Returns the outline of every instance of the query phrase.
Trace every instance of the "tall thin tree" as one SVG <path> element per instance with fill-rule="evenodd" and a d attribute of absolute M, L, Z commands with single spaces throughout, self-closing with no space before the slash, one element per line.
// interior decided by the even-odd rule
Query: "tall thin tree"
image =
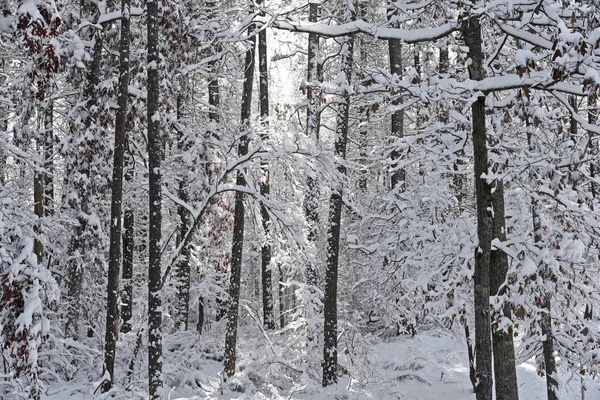
<path fill-rule="evenodd" d="M 135 248 L 135 234 L 134 230 L 135 222 L 135 218 L 134 207 L 131 200 L 125 202 L 125 207 L 123 222 L 123 233 L 122 244 L 123 248 L 122 275 L 123 289 L 121 303 L 121 318 L 122 322 L 121 329 L 121 333 L 127 333 L 131 331 L 132 327 L 131 320 L 133 316 L 133 267 Z M 125 165 L 125 180 L 126 184 L 130 184 L 134 178 L 134 170 L 133 153 L 126 154 Z"/>
<path fill-rule="evenodd" d="M 147 59 L 148 63 L 147 74 L 147 113 L 148 135 L 149 219 L 149 227 L 148 254 L 149 258 L 148 277 L 148 364 L 149 396 L 151 400 L 161 398 L 162 376 L 162 316 L 161 275 L 161 230 L 162 226 L 161 203 L 161 183 L 162 177 L 161 164 L 163 143 L 160 130 L 159 97 L 159 37 L 158 2 L 154 0 L 147 0 L 147 38 L 148 48 Z"/>
<path fill-rule="evenodd" d="M 263 324 L 268 329 L 275 329 L 275 321 L 273 308 L 273 292 L 272 285 L 271 260 L 272 256 L 271 251 L 270 236 L 270 220 L 267 208 L 265 204 L 261 203 L 260 208 L 261 216 L 261 220 L 265 236 L 265 240 L 261 248 L 261 266 L 262 288 L 263 314 Z M 260 113 L 263 123 L 264 130 L 267 130 L 269 125 L 269 80 L 267 58 L 267 34 L 266 30 L 261 30 L 258 35 L 259 78 Z M 268 196 L 270 191 L 270 180 L 269 167 L 267 161 L 261 162 L 262 178 L 260 185 L 260 192 L 262 196 Z M 263 141 L 268 139 L 268 133 L 264 132 L 262 136 Z M 258 0 L 257 4 L 262 4 L 262 0 Z"/>
<path fill-rule="evenodd" d="M 319 139 L 319 121 L 320 117 L 319 108 L 319 104 L 320 98 L 318 85 L 319 73 L 319 36 L 315 33 L 309 33 L 308 38 L 308 56 L 307 79 L 307 110 L 306 129 L 307 135 L 315 144 Z M 307 192 L 305 196 L 303 207 L 308 226 L 308 234 L 307 238 L 309 242 L 313 242 L 317 239 L 319 195 L 317 179 L 309 174 L 307 177 Z M 309 287 L 316 287 L 317 283 L 317 270 L 316 266 L 309 262 L 305 273 L 307 282 Z M 319 4 L 313 1 L 309 1 L 309 22 L 313 23 L 317 22 L 319 11 Z"/>
<path fill-rule="evenodd" d="M 337 358 L 337 286 L 339 261 L 341 217 L 342 212 L 343 190 L 344 183 L 340 181 L 333 181 L 332 186 L 332 191 L 330 199 L 327 258 L 325 276 L 324 319 L 323 377 L 322 384 L 328 386 L 336 382 L 338 365 Z M 343 37 L 341 48 L 341 57 L 339 75 L 339 82 L 344 89 L 341 101 L 338 105 L 336 119 L 336 135 L 334 152 L 337 159 L 337 170 L 340 179 L 344 179 L 346 171 L 343 161 L 346 156 L 350 102 L 350 95 L 349 88 L 351 81 L 354 40 L 354 33 Z M 348 0 L 347 5 L 347 21 L 356 21 L 356 12 L 354 0 Z"/>
<path fill-rule="evenodd" d="M 490 295 L 490 258 L 492 238 L 493 220 L 491 213 L 492 207 L 492 194 L 490 185 L 485 177 L 488 172 L 488 158 L 485 107 L 485 97 L 482 93 L 471 106 L 472 116 L 472 133 L 477 214 L 477 233 L 479 243 L 475 253 L 474 289 L 475 317 L 475 348 L 477 383 L 476 392 L 476 400 L 491 400 L 493 387 L 492 372 L 492 352 L 489 299 Z M 462 34 L 466 44 L 469 48 L 468 55 L 471 60 L 469 67 L 470 78 L 474 80 L 483 80 L 485 76 L 483 57 L 481 27 L 479 17 L 471 15 L 464 20 L 461 26 Z"/>
<path fill-rule="evenodd" d="M 496 397 L 497 400 L 519 400 L 516 370 L 516 365 L 512 332 L 498 327 L 498 321 L 494 321 L 492 325 L 493 353 L 493 361 Z M 507 293 L 508 289 L 504 284 L 507 278 L 508 268 L 508 261 L 506 253 L 499 249 L 492 249 L 490 256 L 490 293 L 502 299 Z M 506 241 L 504 194 L 504 182 L 497 178 L 492 196 L 493 212 L 493 238 L 501 241 Z M 504 317 L 510 319 L 512 315 L 510 302 L 504 302 L 501 313 L 497 318 Z"/>
<path fill-rule="evenodd" d="M 236 352 L 240 289 L 242 257 L 243 255 L 245 210 L 244 205 L 244 192 L 236 191 L 235 195 L 233 237 L 232 241 L 231 266 L 231 274 L 229 288 L 229 307 L 227 315 L 228 319 L 227 323 L 224 358 L 224 371 L 227 378 L 235 375 L 236 359 Z M 238 156 L 245 156 L 248 152 L 251 109 L 255 61 L 254 63 L 256 39 L 252 32 L 255 26 L 251 26 L 249 30 L 250 36 L 245 57 L 245 66 L 240 125 L 240 136 L 238 150 Z M 244 171 L 237 171 L 236 186 L 241 187 L 246 185 Z"/>
<path fill-rule="evenodd" d="M 117 101 L 118 107 L 115 120 L 115 144 L 113 156 L 112 192 L 111 203 L 110 236 L 107 294 L 107 312 L 104 351 L 104 367 L 108 376 L 103 385 L 103 392 L 109 391 L 114 382 L 114 371 L 116 344 L 118 337 L 119 286 L 121 258 L 123 183 L 124 159 L 127 140 L 126 126 L 127 120 L 129 88 L 130 21 L 130 0 L 121 0 L 121 16 L 120 21 L 121 27 L 119 49 L 119 68 L 118 97 Z"/>
<path fill-rule="evenodd" d="M 402 42 L 397 39 L 389 39 L 388 44 L 390 67 L 390 73 L 400 78 L 403 76 L 402 65 Z M 404 110 L 394 110 L 391 119 L 391 136 L 392 140 L 404 137 Z M 393 163 L 392 168 L 391 185 L 392 189 L 398 188 L 401 192 L 405 186 L 405 170 L 402 168 L 398 168 L 397 163 Z M 388 6 L 388 18 L 391 26 L 397 28 L 400 26 L 397 20 L 398 16 L 397 8 L 390 2 Z M 399 106 L 402 101 L 401 95 L 399 94 L 392 101 L 392 106 Z M 392 160 L 395 161 L 399 159 L 400 155 L 398 150 L 394 149 L 391 154 Z"/>

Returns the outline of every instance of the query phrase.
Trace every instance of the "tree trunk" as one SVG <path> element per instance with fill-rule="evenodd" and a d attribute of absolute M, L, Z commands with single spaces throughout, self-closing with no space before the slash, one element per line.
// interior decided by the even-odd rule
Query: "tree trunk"
<path fill-rule="evenodd" d="M 286 313 L 285 298 L 285 294 L 286 290 L 284 283 L 284 272 L 281 263 L 278 263 L 279 281 L 278 289 L 279 305 L 279 317 L 280 329 L 284 328 L 286 324 L 285 313 Z"/>
<path fill-rule="evenodd" d="M 6 181 L 6 163 L 8 154 L 4 147 L 0 147 L 0 185 L 4 185 Z M 5 133 L 8 140 L 8 119 L 9 109 L 0 109 L 0 132 Z M 4 72 L 6 69 L 6 60 L 2 59 L 0 62 L 0 67 Z M 0 84 L 5 85 L 6 77 L 0 77 Z"/>
<path fill-rule="evenodd" d="M 44 198 L 43 200 L 44 192 L 44 173 L 36 168 L 34 176 L 34 212 L 38 219 L 37 220 L 34 225 L 34 230 L 37 234 L 36 236 L 41 234 L 41 223 L 40 219 L 44 216 Z M 41 241 L 37 236 L 34 240 L 34 253 L 36 256 L 38 263 L 42 263 L 43 250 L 43 246 Z M 43 153 L 44 148 L 42 140 L 38 140 L 38 149 Z"/>
<path fill-rule="evenodd" d="M 200 335 L 203 333 L 203 329 L 205 316 L 205 309 L 204 298 L 200 296 L 198 300 L 199 304 L 199 308 L 198 309 L 199 313 L 198 315 L 197 330 Z"/>
<path fill-rule="evenodd" d="M 126 128 L 128 105 L 129 67 L 130 21 L 129 15 L 130 11 L 130 0 L 121 0 L 121 33 L 119 48 L 120 52 L 118 106 L 115 122 L 115 144 L 113 158 L 112 193 L 111 204 L 110 235 L 107 295 L 107 310 L 104 355 L 104 367 L 109 376 L 109 380 L 105 381 L 102 388 L 103 393 L 110 390 L 114 382 L 114 369 L 116 346 L 118 338 L 119 284 L 121 257 L 122 220 L 123 184 L 124 157 L 127 140 Z"/>
<path fill-rule="evenodd" d="M 578 129 L 576 120 L 574 118 L 570 118 L 570 127 L 569 132 L 572 137 L 571 138 L 575 143 L 576 141 L 576 137 Z M 573 110 L 577 111 L 578 109 L 577 98 L 574 94 L 569 97 L 569 102 Z"/>
<path fill-rule="evenodd" d="M 87 215 L 89 211 L 89 181 L 91 157 L 87 156 L 76 160 L 75 165 L 66 167 L 76 169 L 81 177 L 75 182 L 70 183 L 77 196 L 77 203 L 74 208 L 78 224 L 70 240 L 68 248 L 68 254 L 71 259 L 68 268 L 69 274 L 68 295 L 69 303 L 65 329 L 66 335 L 76 340 L 79 336 L 79 322 L 81 310 L 81 294 L 83 285 L 84 271 L 83 259 L 87 254 L 89 246 L 89 240 L 86 236 L 88 222 Z M 86 87 L 84 91 L 84 96 L 86 100 L 86 109 L 84 126 L 87 132 L 96 116 L 91 112 L 96 108 L 97 98 L 96 89 L 100 81 L 100 77 L 104 39 L 102 33 L 98 33 L 94 39 L 93 57 L 87 77 Z M 88 147 L 87 151 L 90 155 L 93 151 Z"/>
<path fill-rule="evenodd" d="M 588 96 L 588 123 L 595 126 L 597 119 L 597 100 L 592 96 Z M 598 143 L 592 132 L 589 132 L 590 153 L 594 158 L 598 153 Z M 598 175 L 598 163 L 592 159 L 590 163 L 590 178 L 595 179 Z M 596 199 L 600 193 L 600 185 L 595 182 L 591 182 L 591 192 L 593 199 Z"/>
<path fill-rule="evenodd" d="M 492 327 L 494 375 L 496 396 L 496 400 L 519 400 L 513 337 L 511 332 L 497 328 L 497 321 Z M 502 287 L 506 279 L 508 271 L 508 260 L 506 254 L 501 250 L 492 250 L 490 256 L 490 293 L 495 296 L 503 297 L 507 292 L 506 286 Z M 492 196 L 494 218 L 493 231 L 493 237 L 503 242 L 506 240 L 504 196 L 504 183 L 500 180 L 496 180 L 496 186 Z M 502 316 L 511 319 L 511 308 L 509 302 L 504 302 L 501 315 L 497 315 L 498 319 Z"/>
<path fill-rule="evenodd" d="M 148 354 L 148 364 L 149 396 L 151 400 L 162 398 L 161 388 L 162 384 L 162 310 L 161 287 L 161 229 L 162 225 L 161 206 L 161 182 L 162 178 L 161 165 L 163 141 L 160 130 L 159 107 L 159 48 L 158 44 L 159 34 L 158 1 L 147 1 L 147 29 L 148 51 L 147 59 L 148 63 L 147 76 L 148 81 L 147 96 L 149 192 L 149 239 L 148 243 L 149 253 L 148 288 L 148 327 L 149 331 Z"/>
<path fill-rule="evenodd" d="M 271 257 L 270 232 L 270 223 L 267 208 L 265 204 L 261 202 L 261 216 L 262 224 L 265 236 L 265 241 L 262 246 L 261 251 L 262 300 L 263 302 L 263 323 L 266 329 L 275 329 L 275 322 L 273 306 L 272 274 L 270 269 Z M 258 37 L 259 69 L 260 113 L 265 128 L 268 128 L 269 105 L 267 51 L 267 41 L 266 30 L 260 30 Z M 262 178 L 260 186 L 260 192 L 262 196 L 268 196 L 270 191 L 270 177 L 268 167 L 268 162 L 261 162 Z M 262 134 L 262 140 L 268 140 L 268 134 Z M 256 4 L 262 4 L 262 0 L 258 0 Z"/>
<path fill-rule="evenodd" d="M 343 182 L 333 182 L 330 200 L 328 239 L 328 245 L 325 278 L 324 317 L 323 381 L 323 386 L 328 386 L 337 382 L 337 292 L 338 268 L 339 258 L 341 217 L 343 193 Z M 345 176 L 346 170 L 342 160 L 346 158 L 346 146 L 347 142 L 350 100 L 350 92 L 346 90 L 338 106 L 336 119 L 337 119 L 335 147 L 335 156 L 339 159 L 337 167 L 341 180 Z M 340 79 L 343 79 L 343 87 L 349 87 L 351 82 L 354 35 L 344 36 L 341 48 Z M 354 6 L 354 1 L 349 1 L 348 8 L 351 22 L 356 19 L 356 12 Z"/>
<path fill-rule="evenodd" d="M 390 73 L 401 78 L 403 74 L 402 67 L 402 41 L 395 39 L 390 39 L 388 42 L 390 65 Z M 395 110 L 392 115 L 391 120 L 391 134 L 392 140 L 404 137 L 404 112 L 401 110 Z M 405 172 L 404 168 L 399 168 L 395 162 L 392 165 L 391 185 L 392 189 L 397 189 L 404 192 L 405 184 Z M 394 19 L 397 15 L 397 9 L 392 4 L 388 12 L 388 17 L 392 27 L 398 27 L 398 23 Z M 397 161 L 400 157 L 400 153 L 395 147 L 391 154 L 392 161 Z M 402 98 L 399 96 L 392 101 L 392 106 L 399 106 L 402 102 Z"/>
<path fill-rule="evenodd" d="M 358 184 L 358 188 L 362 193 L 366 193 L 368 181 L 368 162 L 367 158 L 368 136 L 367 123 L 369 119 L 369 105 L 361 106 L 359 112 L 360 117 L 359 124 L 360 128 L 358 138 L 359 155 L 360 161 L 363 165 L 359 173 Z M 359 42 L 358 46 L 359 50 L 359 60 L 357 64 L 360 68 L 368 65 L 367 39 L 365 35 L 361 35 L 359 38 Z M 363 20 L 366 20 L 367 10 L 366 3 L 358 3 L 358 17 Z"/>
<path fill-rule="evenodd" d="M 551 294 L 546 292 L 543 296 L 543 310 L 541 313 L 541 327 L 542 333 L 546 338 L 543 344 L 543 353 L 546 376 L 546 380 L 547 396 L 548 400 L 558 400 L 558 384 L 556 380 L 556 365 L 554 357 L 552 324 L 551 315 Z M 542 229 L 539 211 L 539 205 L 537 200 L 532 195 L 531 202 L 532 223 L 533 231 L 534 243 L 541 243 L 542 239 Z M 533 151 L 531 132 L 529 131 L 530 121 L 526 120 L 527 128 L 528 126 L 527 138 L 529 150 Z M 534 179 L 533 175 L 531 178 Z"/>
<path fill-rule="evenodd" d="M 45 170 L 44 177 L 44 216 L 52 216 L 54 212 L 54 188 L 53 177 L 54 169 L 53 165 L 54 147 L 53 115 L 54 109 L 54 101 L 49 98 L 44 114 L 44 166 Z"/>
<path fill-rule="evenodd" d="M 191 266 L 190 263 L 190 249 L 189 244 L 182 248 L 176 271 L 177 300 L 176 313 L 176 326 L 181 330 L 187 330 L 189 317 L 190 285 Z M 180 225 L 178 239 L 178 247 L 193 223 L 189 212 L 182 204 L 177 207 L 178 215 L 180 219 Z M 183 203 L 189 203 L 188 186 L 189 182 L 185 176 L 179 181 L 179 197 Z M 177 120 L 183 119 L 184 96 L 181 92 L 177 98 Z M 187 151 L 188 147 L 184 141 L 183 132 L 179 130 L 179 147 L 181 152 Z M 184 91 L 184 84 L 180 90 Z"/>
<path fill-rule="evenodd" d="M 132 328 L 131 321 L 133 314 L 133 266 L 135 246 L 134 225 L 135 219 L 133 206 L 130 200 L 126 205 L 124 213 L 123 252 L 123 263 L 122 278 L 123 284 L 121 314 L 122 321 L 121 332 L 126 333 L 130 332 Z M 127 156 L 127 170 L 125 173 L 125 181 L 129 184 L 133 179 L 134 170 L 132 155 Z"/>
<path fill-rule="evenodd" d="M 542 334 L 546 338 L 543 343 L 543 352 L 546 376 L 547 400 L 558 400 L 559 389 L 557 379 L 556 364 L 554 356 L 553 335 L 552 328 L 551 305 L 551 294 L 547 292 L 544 296 L 544 300 L 543 304 L 545 313 L 542 317 L 542 322 L 541 326 Z"/>
<path fill-rule="evenodd" d="M 485 96 L 481 96 L 471 105 L 472 115 L 472 132 L 477 212 L 478 247 L 475 256 L 474 286 L 475 320 L 475 343 L 477 383 L 476 400 L 492 400 L 492 350 L 489 301 L 490 293 L 490 260 L 493 220 L 491 213 L 492 201 L 491 185 L 481 176 L 488 173 L 488 162 L 485 111 Z M 470 79 L 479 80 L 484 79 L 482 42 L 480 21 L 478 17 L 472 16 L 461 24 L 462 32 L 465 42 L 469 48 L 468 56 L 472 60 L 469 69 Z"/>
<path fill-rule="evenodd" d="M 309 33 L 308 38 L 308 56 L 307 79 L 307 125 L 306 129 L 307 135 L 313 143 L 317 143 L 319 139 L 319 132 L 320 118 L 319 109 L 320 95 L 318 87 L 319 67 L 318 56 L 319 58 L 319 36 L 314 33 Z M 304 211 L 308 226 L 308 233 L 307 240 L 311 243 L 316 241 L 318 234 L 318 223 L 319 217 L 318 213 L 319 197 L 318 183 L 315 177 L 309 175 L 307 178 L 307 190 L 303 204 Z M 318 279 L 318 274 L 316 266 L 309 262 L 305 273 L 307 284 L 309 287 L 316 287 Z M 309 2 L 309 22 L 317 23 L 319 8 L 319 4 L 315 2 Z"/>
<path fill-rule="evenodd" d="M 236 191 L 235 195 L 234 218 L 231 263 L 231 273 L 229 289 L 230 305 L 229 305 L 224 358 L 224 368 L 225 376 L 230 377 L 235 374 L 236 358 L 236 350 L 239 304 L 241 271 L 244 237 L 244 219 L 245 215 L 244 204 L 244 192 Z M 238 149 L 238 155 L 241 157 L 246 155 L 248 151 L 248 133 L 250 129 L 249 122 L 251 110 L 254 70 L 255 44 L 255 37 L 251 35 L 246 53 L 244 83 L 242 97 L 240 128 L 242 134 Z M 237 171 L 236 186 L 245 186 L 246 182 L 243 171 Z M 252 33 L 253 27 L 248 30 Z"/>

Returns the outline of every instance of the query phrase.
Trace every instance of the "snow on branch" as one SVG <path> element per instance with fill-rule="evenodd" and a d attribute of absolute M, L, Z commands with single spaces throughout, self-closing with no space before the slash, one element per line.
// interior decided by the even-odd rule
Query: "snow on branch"
<path fill-rule="evenodd" d="M 97 23 L 97 24 L 101 25 L 106 23 L 115 21 L 121 19 L 122 15 L 121 9 L 120 11 L 116 11 L 104 14 L 99 16 Z M 140 16 L 144 13 L 142 8 L 132 7 L 130 10 L 130 16 Z"/>
<path fill-rule="evenodd" d="M 449 23 L 434 27 L 414 29 L 409 29 L 391 28 L 359 20 L 338 25 L 316 24 L 311 24 L 304 22 L 294 22 L 282 20 L 276 20 L 271 23 L 274 28 L 291 31 L 291 32 L 314 33 L 324 37 L 338 37 L 360 32 L 374 37 L 374 38 L 387 40 L 392 39 L 402 40 L 406 43 L 416 43 L 436 40 L 443 37 L 447 36 L 458 29 L 457 23 Z"/>

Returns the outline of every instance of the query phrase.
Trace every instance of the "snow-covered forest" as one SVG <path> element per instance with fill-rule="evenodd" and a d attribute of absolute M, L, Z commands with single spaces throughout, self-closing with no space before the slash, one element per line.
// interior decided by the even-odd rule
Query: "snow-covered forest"
<path fill-rule="evenodd" d="M 600 89 L 600 4 L 595 0 L 120 0 L 1 0 L 0 24 L 0 399 L 445 399 L 459 400 L 600 399 L 600 122 L 597 117 Z"/>

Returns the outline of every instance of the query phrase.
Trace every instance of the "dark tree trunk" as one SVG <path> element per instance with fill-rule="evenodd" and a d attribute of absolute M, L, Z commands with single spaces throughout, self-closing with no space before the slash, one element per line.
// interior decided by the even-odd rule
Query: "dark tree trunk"
<path fill-rule="evenodd" d="M 208 87 L 209 103 L 209 119 L 212 123 L 217 124 L 220 122 L 219 110 L 220 102 L 220 92 L 217 71 L 218 66 L 216 61 L 212 61 L 210 64 L 211 76 Z M 226 301 L 219 294 L 215 300 L 216 306 L 215 320 L 220 321 L 227 313 L 227 306 Z M 207 1 L 206 6 L 208 10 L 212 10 L 212 16 L 215 16 L 215 1 Z M 204 322 L 204 311 L 205 313 L 204 299 L 200 298 L 199 312 L 203 312 L 201 318 Z M 217 282 L 222 288 L 225 293 L 226 290 L 226 283 L 221 277 L 217 277 Z M 216 268 L 219 273 L 223 270 L 220 266 Z M 213 136 L 218 137 L 217 132 L 212 132 Z M 200 328 L 198 332 L 202 332 Z"/>
<path fill-rule="evenodd" d="M 551 294 L 547 292 L 544 296 L 544 300 L 543 304 L 545 313 L 542 317 L 541 330 L 546 339 L 543 343 L 543 352 L 546 377 L 547 399 L 550 400 L 558 400 L 559 389 L 557 379 L 556 364 L 554 356 L 553 335 L 552 328 L 551 305 Z"/>
<path fill-rule="evenodd" d="M 400 40 L 390 39 L 388 42 L 390 65 L 390 73 L 400 78 L 403 76 L 402 65 L 402 43 Z M 404 137 L 404 113 L 401 109 L 393 112 L 391 119 L 391 134 L 392 140 Z M 392 166 L 391 187 L 403 191 L 405 187 L 405 172 L 404 168 L 398 168 L 397 164 L 393 162 Z M 397 15 L 396 7 L 392 5 L 387 13 L 392 27 L 398 27 L 398 23 L 394 19 Z M 395 147 L 391 154 L 393 161 L 400 159 L 400 153 Z M 399 96 L 392 101 L 392 106 L 399 106 L 402 102 L 402 98 Z"/>
<path fill-rule="evenodd" d="M 266 329 L 275 329 L 275 321 L 273 307 L 272 273 L 270 268 L 271 258 L 270 231 L 270 222 L 267 208 L 265 204 L 261 202 L 261 216 L 262 224 L 265 236 L 265 241 L 262 246 L 261 251 L 262 300 L 263 302 L 263 322 Z M 265 127 L 268 127 L 269 105 L 267 51 L 267 41 L 266 30 L 260 30 L 258 37 L 259 69 L 260 113 Z M 270 187 L 268 163 L 262 161 L 261 166 L 263 175 L 260 187 L 260 191 L 261 195 L 267 197 L 270 191 Z M 262 140 L 268 140 L 268 135 L 263 133 Z M 256 3 L 261 4 L 263 0 L 260 0 Z"/>
<path fill-rule="evenodd" d="M 6 163 L 8 154 L 6 150 L 2 147 L 0 147 L 0 184 L 4 185 L 6 181 Z M 8 116 L 9 110 L 5 109 L 0 109 L 0 132 L 8 133 Z M 0 68 L 4 71 L 6 67 L 6 60 L 2 59 L 0 62 Z M 5 85 L 6 77 L 0 77 L 0 84 Z"/>
<path fill-rule="evenodd" d="M 121 257 L 122 221 L 123 184 L 124 157 L 127 140 L 126 128 L 128 105 L 129 67 L 130 20 L 130 0 L 121 0 L 121 26 L 119 50 L 120 54 L 119 73 L 119 89 L 117 102 L 118 106 L 115 122 L 115 144 L 113 158 L 112 193 L 111 204 L 110 236 L 107 296 L 107 310 L 104 355 L 104 367 L 109 376 L 109 380 L 105 381 L 102 388 L 103 392 L 110 390 L 114 382 L 114 370 L 116 343 L 118 339 L 119 285 Z"/>
<path fill-rule="evenodd" d="M 244 204 L 244 193 L 238 190 L 235 194 L 234 219 L 231 262 L 231 273 L 229 289 L 229 305 L 224 358 L 224 370 L 226 378 L 235 375 L 236 357 L 236 350 L 239 304 L 241 271 L 244 237 L 244 219 L 245 215 Z M 242 134 L 237 152 L 240 157 L 246 155 L 248 151 L 248 139 L 247 134 L 250 128 L 249 123 L 251 113 L 252 93 L 253 86 L 255 47 L 255 37 L 250 37 L 246 54 L 244 83 L 242 97 L 240 128 Z M 236 186 L 245 186 L 246 182 L 243 171 L 237 171 Z M 252 31 L 253 27 L 248 30 Z"/>
<path fill-rule="evenodd" d="M 38 219 L 35 223 L 34 229 L 38 235 L 41 234 L 41 223 L 40 219 L 44 216 L 44 173 L 38 169 L 34 175 L 34 212 Z M 41 240 L 36 237 L 34 241 L 34 250 L 38 263 L 42 263 L 43 247 Z M 42 140 L 38 140 L 38 150 L 44 151 Z"/>
<path fill-rule="evenodd" d="M 135 219 L 132 201 L 129 201 L 124 212 L 123 243 L 123 262 L 122 279 L 123 283 L 121 315 L 122 321 L 121 332 L 126 333 L 130 332 L 132 328 L 131 321 L 133 314 L 133 266 L 135 246 L 134 231 L 134 225 Z M 133 179 L 133 164 L 132 155 L 127 156 L 127 170 L 125 173 L 125 179 L 126 183 L 130 183 Z"/>
<path fill-rule="evenodd" d="M 363 193 L 367 192 L 368 178 L 368 162 L 367 158 L 368 136 L 367 124 L 369 112 L 369 105 L 365 106 L 361 106 L 359 111 L 360 117 L 359 127 L 361 126 L 358 137 L 359 156 L 361 164 L 363 164 L 360 173 L 359 171 L 358 186 L 359 190 Z M 358 46 L 359 50 L 359 62 L 357 63 L 360 68 L 368 65 L 367 39 L 365 35 L 361 35 L 359 38 L 359 42 Z M 366 3 L 358 3 L 358 18 L 366 21 L 367 11 Z"/>
<path fill-rule="evenodd" d="M 482 175 L 488 174 L 488 162 L 485 111 L 485 96 L 480 96 L 472 105 L 472 132 L 477 212 L 478 247 L 475 256 L 474 286 L 475 320 L 475 343 L 477 383 L 476 400 L 492 400 L 492 350 L 489 301 L 490 293 L 490 258 L 492 237 L 493 219 L 490 213 L 492 206 L 492 199 L 491 186 Z M 472 61 L 469 67 L 470 78 L 474 80 L 484 80 L 482 41 L 479 17 L 472 16 L 462 23 L 462 32 L 465 42 L 469 48 L 468 56 Z"/>
<path fill-rule="evenodd" d="M 317 143 L 319 139 L 319 133 L 320 117 L 319 110 L 320 94 L 318 91 L 319 67 L 318 56 L 319 58 L 319 36 L 314 33 L 309 33 L 308 38 L 307 96 L 308 101 L 307 108 L 307 125 L 306 129 L 307 135 L 313 143 Z M 318 234 L 318 224 L 319 216 L 318 212 L 319 200 L 319 194 L 318 183 L 315 177 L 309 175 L 307 178 L 307 190 L 303 204 L 304 212 L 308 225 L 308 235 L 307 240 L 312 243 L 316 241 Z M 305 274 L 307 283 L 310 289 L 316 287 L 318 279 L 318 274 L 316 266 L 309 262 Z M 309 2 L 309 22 L 317 22 L 319 10 L 319 4 L 315 2 Z"/>
<path fill-rule="evenodd" d="M 286 310 L 285 303 L 285 291 L 286 293 L 284 282 L 284 272 L 281 264 L 278 262 L 279 282 L 278 288 L 279 306 L 279 317 L 280 329 L 282 329 L 286 326 L 285 317 Z"/>
<path fill-rule="evenodd" d="M 516 370 L 516 365 L 512 332 L 497 328 L 497 320 L 492 327 L 494 373 L 496 396 L 496 400 L 519 400 Z M 492 250 L 490 256 L 490 294 L 502 297 L 508 292 L 506 286 L 500 288 L 505 282 L 508 271 L 508 260 L 506 254 L 501 250 Z M 493 232 L 493 237 L 503 242 L 506 241 L 504 195 L 504 185 L 502 181 L 496 179 L 496 185 L 492 197 L 494 217 Z M 502 314 L 497 316 L 498 320 L 502 316 L 511 319 L 511 308 L 509 303 L 505 302 L 502 307 Z"/>
<path fill-rule="evenodd" d="M 146 4 L 147 8 L 147 29 L 148 51 L 147 59 L 148 63 L 147 76 L 148 81 L 147 98 L 149 191 L 149 237 L 148 244 L 149 258 L 148 281 L 148 327 L 149 331 L 148 356 L 149 397 L 152 400 L 161 398 L 162 376 L 162 309 L 161 286 L 161 229 L 162 225 L 161 204 L 161 182 L 162 178 L 161 165 L 163 141 L 160 130 L 160 122 L 157 117 L 159 108 L 159 50 L 158 41 L 159 37 L 158 2 L 149 0 Z"/>
<path fill-rule="evenodd" d="M 65 328 L 66 336 L 76 339 L 79 337 L 81 305 L 81 294 L 83 286 L 84 270 L 83 259 L 87 254 L 90 241 L 87 232 L 88 221 L 86 216 L 89 212 L 89 199 L 90 191 L 89 182 L 91 157 L 87 156 L 77 160 L 74 166 L 66 166 L 77 170 L 81 176 L 76 182 L 70 183 L 77 195 L 78 202 L 75 208 L 78 224 L 70 240 L 68 248 L 68 254 L 71 259 L 68 267 L 69 275 L 68 293 L 67 297 L 69 302 Z M 97 115 L 92 113 L 97 104 L 97 98 L 96 89 L 100 81 L 100 77 L 104 39 L 103 34 L 99 33 L 94 37 L 93 57 L 87 77 L 86 87 L 84 93 L 86 101 L 85 132 L 89 129 Z M 92 154 L 91 145 L 87 143 L 87 153 Z"/>
<path fill-rule="evenodd" d="M 556 365 L 553 353 L 554 353 L 553 343 L 554 339 L 552 328 L 551 309 L 551 294 L 546 292 L 543 296 L 543 300 L 541 316 L 541 330 L 546 339 L 543 343 L 543 353 L 546 377 L 547 396 L 548 400 L 558 400 L 558 384 L 556 380 Z M 534 242 L 536 245 L 542 241 L 542 230 L 539 207 L 538 201 L 532 196 L 531 201 L 532 222 Z M 528 129 L 527 135 L 528 145 L 530 152 L 534 149 L 532 143 L 531 133 Z M 529 129 L 530 123 L 528 119 L 526 123 Z M 532 175 L 532 179 L 536 178 Z"/>
<path fill-rule="evenodd" d="M 343 192 L 343 182 L 333 182 L 332 187 L 332 193 L 330 199 L 327 259 L 326 263 L 324 299 L 324 338 L 323 361 L 323 386 L 328 386 L 337 382 L 337 293 L 338 267 L 339 260 L 341 219 Z M 350 93 L 346 90 L 337 109 L 337 119 L 335 147 L 335 154 L 338 159 L 345 160 L 346 154 L 350 101 Z M 352 70 L 352 60 L 354 41 L 354 35 L 344 36 L 341 49 L 340 75 L 345 77 L 344 87 L 350 85 Z M 337 169 L 342 180 L 345 175 L 346 171 L 343 161 L 338 161 Z M 355 21 L 356 15 L 353 0 L 348 5 L 350 16 L 350 21 Z"/>
<path fill-rule="evenodd" d="M 176 271 L 177 302 L 176 311 L 176 324 L 180 330 L 188 330 L 189 313 L 191 265 L 190 254 L 190 249 L 189 244 L 183 247 L 181 251 L 180 258 L 177 264 Z M 190 213 L 183 205 L 179 205 L 177 209 L 178 215 L 180 219 L 180 225 L 178 239 L 178 247 L 193 223 Z M 188 192 L 188 187 L 189 183 L 185 174 L 180 181 L 178 190 L 180 199 L 184 203 L 188 203 L 190 199 Z M 181 121 L 184 117 L 184 97 L 185 85 L 182 80 L 181 91 L 177 98 L 177 119 Z M 182 131 L 178 131 L 179 141 L 178 144 L 181 152 L 187 151 L 189 146 L 185 143 L 185 139 Z"/>
<path fill-rule="evenodd" d="M 597 161 L 593 157 L 596 157 L 598 154 L 598 142 L 594 136 L 596 135 L 589 131 L 590 152 L 592 156 L 592 161 L 590 163 L 590 176 L 593 180 L 597 178 L 599 170 Z M 592 96 L 588 96 L 588 123 L 592 125 L 596 125 L 598 111 L 597 106 L 597 100 Z M 597 183 L 592 181 L 591 186 L 591 192 L 593 199 L 596 199 L 600 193 L 600 185 Z"/>
<path fill-rule="evenodd" d="M 476 391 L 477 385 L 476 373 L 475 368 L 475 358 L 473 350 L 472 340 L 470 334 L 468 322 L 465 321 L 464 328 L 467 345 L 468 354 L 469 370 L 469 377 L 474 391 Z"/>
<path fill-rule="evenodd" d="M 576 120 L 574 118 L 570 118 L 570 127 L 569 131 L 573 141 L 576 141 L 576 137 L 578 129 Z M 574 94 L 569 97 L 569 102 L 572 108 L 576 111 L 578 110 L 577 98 Z"/>
<path fill-rule="evenodd" d="M 44 124 L 45 128 L 44 137 L 44 166 L 45 170 L 44 177 L 44 216 L 52 216 L 54 212 L 54 184 L 53 179 L 54 169 L 53 165 L 54 147 L 53 115 L 54 109 L 54 101 L 50 99 L 44 113 Z"/>
<path fill-rule="evenodd" d="M 198 334 L 202 334 L 203 333 L 203 329 L 205 316 L 205 308 L 204 299 L 203 297 L 199 297 L 198 302 L 199 302 L 199 306 L 198 310 L 199 312 L 198 317 L 197 328 Z"/>

